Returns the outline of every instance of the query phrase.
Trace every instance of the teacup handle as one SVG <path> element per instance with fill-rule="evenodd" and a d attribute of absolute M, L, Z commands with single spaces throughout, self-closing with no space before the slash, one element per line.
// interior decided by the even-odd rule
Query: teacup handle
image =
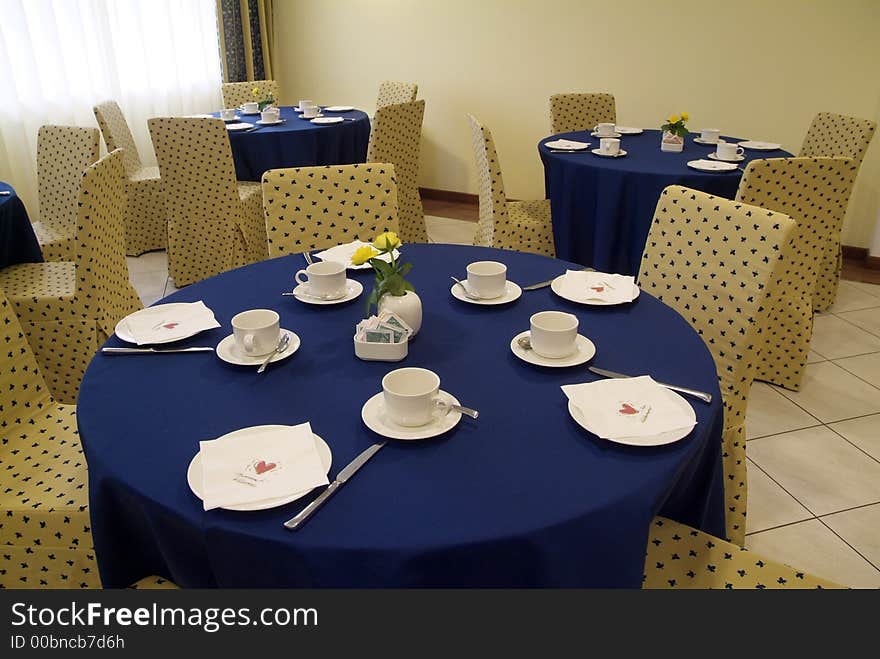
<path fill-rule="evenodd" d="M 304 285 L 308 284 L 308 273 L 304 270 L 300 270 L 295 274 L 295 279 L 298 284 Z M 305 279 L 300 279 L 300 275 L 304 275 Z"/>
<path fill-rule="evenodd" d="M 745 151 L 746 150 L 742 147 L 737 147 L 736 154 L 737 156 L 742 155 L 744 155 Z"/>
<path fill-rule="evenodd" d="M 255 347 L 254 346 L 254 334 L 245 334 L 243 341 L 245 350 L 249 353 L 254 351 Z"/>

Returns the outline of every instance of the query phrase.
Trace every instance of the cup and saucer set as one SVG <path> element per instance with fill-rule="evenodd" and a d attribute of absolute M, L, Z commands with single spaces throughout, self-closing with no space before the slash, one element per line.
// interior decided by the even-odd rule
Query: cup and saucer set
<path fill-rule="evenodd" d="M 277 312 L 267 309 L 252 309 L 240 313 L 234 316 L 231 321 L 233 332 L 218 343 L 216 353 L 220 359 L 230 364 L 245 366 L 263 366 L 286 359 L 296 353 L 301 344 L 300 338 L 295 332 L 280 327 L 280 317 Z"/>
<path fill-rule="evenodd" d="M 306 269 L 298 271 L 295 276 L 298 285 L 291 292 L 284 295 L 291 295 L 303 303 L 315 305 L 328 305 L 345 303 L 355 299 L 363 292 L 363 285 L 358 281 L 346 278 L 346 264 L 335 261 L 328 260 L 311 263 Z"/>
<path fill-rule="evenodd" d="M 463 302 L 476 305 L 491 306 L 505 304 L 515 301 L 522 295 L 522 290 L 519 285 L 506 279 L 507 269 L 505 264 L 494 261 L 479 261 L 467 265 L 467 278 L 463 282 L 456 279 L 450 291 L 455 298 Z"/>

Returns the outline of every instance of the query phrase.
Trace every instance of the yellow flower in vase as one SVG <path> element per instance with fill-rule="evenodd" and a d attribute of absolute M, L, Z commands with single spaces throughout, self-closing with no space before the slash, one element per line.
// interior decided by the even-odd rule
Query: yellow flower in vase
<path fill-rule="evenodd" d="M 363 245 L 357 249 L 351 258 L 352 265 L 362 265 L 381 253 L 370 245 Z"/>

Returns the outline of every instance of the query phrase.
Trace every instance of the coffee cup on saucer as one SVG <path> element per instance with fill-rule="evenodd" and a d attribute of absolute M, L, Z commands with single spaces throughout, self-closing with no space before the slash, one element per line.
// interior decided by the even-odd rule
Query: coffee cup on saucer
<path fill-rule="evenodd" d="M 604 155 L 614 156 L 618 154 L 620 150 L 620 140 L 616 138 L 600 138 L 600 152 Z"/>
<path fill-rule="evenodd" d="M 736 160 L 745 153 L 745 150 L 734 143 L 729 143 L 722 141 L 718 141 L 716 149 L 716 159 L 731 161 Z"/>
<path fill-rule="evenodd" d="M 303 107 L 302 114 L 304 118 L 313 118 L 318 116 L 319 112 L 319 108 L 315 105 L 311 105 L 304 108 Z"/>
<path fill-rule="evenodd" d="M 236 108 L 231 108 L 227 109 L 220 109 L 220 116 L 223 120 L 228 121 L 234 120 L 236 117 Z"/>
<path fill-rule="evenodd" d="M 299 270 L 294 277 L 297 283 L 308 287 L 308 294 L 317 297 L 328 300 L 341 298 L 345 295 L 346 287 L 346 266 L 342 263 L 331 261 L 321 261 L 310 264 L 305 270 Z"/>
<path fill-rule="evenodd" d="M 382 380 L 383 397 L 387 414 L 393 422 L 401 426 L 412 427 L 422 426 L 431 422 L 440 403 L 439 393 L 440 379 L 436 373 L 426 369 L 409 367 L 394 370 L 385 375 Z"/>
<path fill-rule="evenodd" d="M 609 137 L 614 135 L 615 131 L 615 123 L 600 123 L 595 126 L 594 131 L 598 137 Z"/>
<path fill-rule="evenodd" d="M 242 354 L 250 356 L 260 356 L 268 354 L 277 348 L 280 336 L 280 318 L 278 313 L 272 310 L 264 309 L 255 309 L 242 312 L 234 316 L 231 321 L 236 349 Z"/>
<path fill-rule="evenodd" d="M 261 113 L 261 121 L 268 123 L 274 123 L 278 122 L 280 115 L 280 110 L 277 108 L 265 108 Z"/>
<path fill-rule="evenodd" d="M 467 287 L 471 294 L 484 299 L 491 299 L 501 297 L 506 291 L 506 276 L 507 268 L 505 264 L 494 261 L 479 261 L 467 265 Z"/>
<path fill-rule="evenodd" d="M 312 100 L 302 99 L 304 100 L 300 100 L 298 106 L 297 106 L 300 111 L 304 111 L 307 107 L 315 106 L 315 104 Z"/>
<path fill-rule="evenodd" d="M 720 134 L 720 129 L 714 128 L 705 128 L 701 130 L 701 141 L 708 143 L 714 143 L 718 142 Z"/>
<path fill-rule="evenodd" d="M 578 333 L 578 318 L 572 314 L 556 311 L 543 311 L 532 315 L 530 319 L 530 341 L 532 350 L 539 355 L 546 358 L 563 358 L 575 353 Z"/>
<path fill-rule="evenodd" d="M 242 105 L 242 109 L 244 113 L 249 114 L 255 114 L 259 112 L 259 102 L 247 102 Z"/>

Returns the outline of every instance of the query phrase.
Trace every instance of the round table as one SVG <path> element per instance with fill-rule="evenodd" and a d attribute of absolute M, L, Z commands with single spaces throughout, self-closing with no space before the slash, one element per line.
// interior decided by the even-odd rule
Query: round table
<path fill-rule="evenodd" d="M 560 274 L 569 264 L 537 255 L 466 246 L 406 245 L 402 253 L 415 265 L 409 277 L 424 302 L 424 323 L 402 363 L 368 362 L 355 358 L 352 337 L 371 283 L 371 271 L 352 273 L 367 289 L 358 300 L 342 305 L 312 306 L 281 295 L 305 261 L 296 255 L 261 262 L 188 286 L 165 301 L 205 301 L 223 327 L 186 340 L 185 345 L 215 345 L 230 332 L 230 317 L 247 308 L 277 309 L 283 326 L 302 338 L 300 351 L 258 376 L 255 368 L 228 365 L 210 353 L 122 356 L 96 355 L 84 377 L 78 404 L 78 424 L 88 463 L 92 529 L 103 585 L 120 588 L 147 574 L 163 575 L 186 587 L 383 587 L 446 586 L 639 587 L 650 520 L 657 512 L 719 535 L 724 529 L 720 444 L 722 409 L 713 359 L 699 337 L 680 316 L 645 292 L 633 303 L 616 307 L 589 307 L 566 302 L 544 287 L 500 307 L 477 306 L 452 298 L 449 274 L 464 275 L 467 263 L 488 258 L 507 263 L 510 279 L 524 285 Z M 382 375 L 400 366 L 422 366 L 439 373 L 442 388 L 481 412 L 477 422 L 465 417 L 443 437 L 411 442 L 391 440 L 297 532 L 281 526 L 317 495 L 259 512 L 206 511 L 186 485 L 186 468 L 202 441 L 251 425 L 309 423 L 333 450 L 330 480 L 359 453 L 380 439 L 361 420 L 362 403 L 381 390 Z M 596 365 L 701 389 L 715 395 L 711 405 L 692 401 L 699 423 L 686 439 L 661 447 L 636 448 L 598 439 L 570 419 L 561 385 L 596 380 L 585 367 L 539 368 L 519 360 L 510 350 L 511 338 L 527 327 L 533 312 L 561 308 L 579 316 L 581 330 L 597 345 Z M 107 345 L 124 345 L 114 335 Z"/>
<path fill-rule="evenodd" d="M 20 263 L 34 263 L 43 262 L 43 255 L 25 207 L 23 203 L 9 184 L 0 181 L 0 191 L 8 191 L 10 195 L 0 195 L 0 268 Z"/>
<path fill-rule="evenodd" d="M 646 130 L 638 135 L 623 135 L 620 146 L 628 155 L 615 158 L 596 156 L 589 151 L 599 146 L 599 139 L 591 136 L 589 132 L 571 132 L 552 136 L 539 142 L 538 149 L 544 165 L 546 194 L 550 201 L 557 257 L 593 267 L 600 271 L 637 275 L 645 242 L 660 194 L 668 185 L 681 185 L 730 199 L 735 197 L 742 173 L 739 169 L 729 172 L 704 172 L 689 168 L 686 163 L 691 160 L 707 159 L 716 147 L 694 142 L 694 135 L 687 136 L 682 153 L 661 152 L 660 147 L 661 130 Z M 544 144 L 560 137 L 592 143 L 589 150 L 579 153 L 553 153 Z M 752 159 L 786 157 L 792 155 L 783 150 L 761 151 L 745 149 L 745 159 L 738 164 L 742 168 Z M 733 142 L 740 139 L 722 135 L 726 141 Z"/>
<path fill-rule="evenodd" d="M 293 167 L 361 163 L 365 162 L 370 133 L 370 122 L 367 114 L 358 110 L 347 112 L 323 112 L 324 116 L 351 119 L 338 124 L 320 125 L 301 118 L 301 114 L 286 106 L 280 108 L 280 117 L 285 120 L 283 124 L 262 126 L 255 130 L 246 132 L 229 131 L 237 180 L 260 181 L 263 173 L 269 169 Z M 239 113 L 241 122 L 254 123 L 260 119 L 260 115 L 246 115 Z"/>

